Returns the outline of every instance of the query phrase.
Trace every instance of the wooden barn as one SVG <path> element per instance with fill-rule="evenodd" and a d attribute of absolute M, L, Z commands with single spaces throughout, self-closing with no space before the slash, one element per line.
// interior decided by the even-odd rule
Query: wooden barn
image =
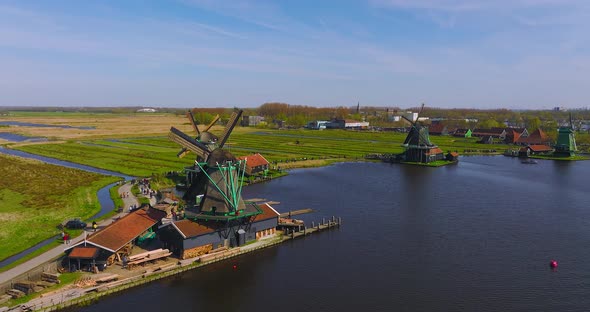
<path fill-rule="evenodd" d="M 83 268 L 90 268 L 97 266 L 103 269 L 106 265 L 110 265 L 116 261 L 122 261 L 123 257 L 130 255 L 132 247 L 136 244 L 138 239 L 145 235 L 155 236 L 154 231 L 167 213 L 150 208 L 136 210 L 130 213 L 96 233 L 91 234 L 84 240 L 65 249 L 68 260 L 70 266 L 70 270 L 75 270 Z"/>

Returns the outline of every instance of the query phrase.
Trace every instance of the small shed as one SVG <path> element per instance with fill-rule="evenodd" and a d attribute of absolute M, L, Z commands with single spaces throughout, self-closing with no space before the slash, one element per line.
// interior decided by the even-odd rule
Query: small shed
<path fill-rule="evenodd" d="M 445 157 L 447 161 L 458 161 L 459 154 L 456 152 L 448 152 Z"/>

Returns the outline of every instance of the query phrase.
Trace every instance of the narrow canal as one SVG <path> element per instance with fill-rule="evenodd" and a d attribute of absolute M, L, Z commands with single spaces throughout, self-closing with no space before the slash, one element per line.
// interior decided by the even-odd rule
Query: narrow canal
<path fill-rule="evenodd" d="M 134 179 L 133 177 L 116 172 L 101 169 L 65 161 L 43 156 L 5 148 L 0 146 L 0 153 L 26 158 L 39 160 L 51 164 L 87 171 L 100 174 L 120 177 L 126 180 Z M 110 196 L 109 189 L 117 183 L 113 183 L 102 188 L 96 193 L 100 204 L 101 210 L 89 219 L 97 219 L 108 213 L 114 209 L 114 204 Z M 49 244 L 56 239 L 55 237 L 51 237 L 19 253 L 0 261 L 0 267 L 6 266 L 16 261 L 38 249 Z"/>
<path fill-rule="evenodd" d="M 312 207 L 316 212 L 305 217 L 308 222 L 335 215 L 343 218 L 343 226 L 339 229 L 319 233 L 272 248 L 189 272 L 182 276 L 163 280 L 103 299 L 91 306 L 73 309 L 83 311 L 107 311 L 133 308 L 142 311 L 485 311 L 586 311 L 590 305 L 590 248 L 590 216 L 587 178 L 590 174 L 590 162 L 565 162 L 541 161 L 535 165 L 522 164 L 519 159 L 500 157 L 463 157 L 458 165 L 439 168 L 431 168 L 371 163 L 345 163 L 322 168 L 295 170 L 287 177 L 245 188 L 244 198 L 264 198 L 281 202 L 279 211 Z M 553 271 L 548 267 L 551 259 L 559 261 L 558 269 Z"/>

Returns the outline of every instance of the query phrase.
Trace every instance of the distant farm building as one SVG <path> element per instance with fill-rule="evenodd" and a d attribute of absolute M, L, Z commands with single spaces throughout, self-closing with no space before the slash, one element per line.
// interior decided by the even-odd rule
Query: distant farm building
<path fill-rule="evenodd" d="M 506 132 L 504 129 L 500 128 L 493 128 L 491 129 L 474 129 L 472 132 L 472 136 L 477 137 L 491 137 L 494 139 L 498 139 L 502 141 L 505 139 Z"/>
<path fill-rule="evenodd" d="M 471 129 L 459 128 L 454 131 L 453 136 L 457 137 L 461 137 L 468 138 L 472 137 L 472 133 Z"/>
<path fill-rule="evenodd" d="M 338 129 L 365 129 L 369 126 L 369 122 L 358 121 L 354 120 L 344 119 L 333 119 L 327 126 L 327 128 Z"/>
<path fill-rule="evenodd" d="M 322 130 L 328 128 L 328 126 L 330 123 L 330 121 L 315 120 L 317 121 L 312 121 L 308 123 L 307 128 L 317 130 Z"/>
<path fill-rule="evenodd" d="M 551 145 L 552 141 L 550 137 L 545 134 L 541 129 L 537 129 L 531 133 L 526 137 L 522 137 L 522 135 L 517 141 L 516 139 L 516 144 L 523 145 Z"/>
<path fill-rule="evenodd" d="M 251 126 L 256 126 L 264 122 L 264 117 L 260 116 L 242 116 L 242 118 L 241 125 L 246 127 Z"/>
<path fill-rule="evenodd" d="M 506 128 L 505 131 L 506 135 L 505 133 L 504 143 L 509 144 L 516 144 L 517 140 L 521 137 L 521 132 L 519 132 L 511 128 Z"/>
<path fill-rule="evenodd" d="M 246 169 L 245 171 L 246 175 L 253 175 L 257 173 L 267 171 L 269 168 L 269 162 L 260 153 L 256 153 L 250 155 L 238 157 L 239 160 L 246 160 Z"/>
<path fill-rule="evenodd" d="M 447 126 L 441 123 L 434 123 L 429 126 L 429 134 L 432 135 L 447 135 L 449 134 Z"/>
<path fill-rule="evenodd" d="M 153 108 L 141 108 L 143 109 L 139 109 L 135 112 L 144 113 L 153 113 L 157 112 L 157 110 Z"/>
<path fill-rule="evenodd" d="M 162 226 L 159 232 L 160 236 L 165 248 L 167 248 L 182 259 L 192 258 L 203 255 L 215 249 L 226 247 L 241 246 L 251 241 L 275 234 L 275 231 L 278 224 L 279 213 L 268 204 L 262 204 L 257 207 L 263 212 L 255 216 L 250 224 L 237 226 L 232 226 L 228 227 L 217 221 L 210 220 L 210 221 L 199 220 L 195 221 L 186 219 L 184 220 L 172 222 Z"/>

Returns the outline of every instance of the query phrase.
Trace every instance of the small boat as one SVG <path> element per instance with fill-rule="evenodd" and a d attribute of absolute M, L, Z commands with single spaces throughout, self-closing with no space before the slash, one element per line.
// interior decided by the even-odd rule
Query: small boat
<path fill-rule="evenodd" d="M 527 160 L 522 160 L 521 163 L 526 164 L 537 164 L 538 162 L 536 160 L 532 159 L 525 159 Z"/>

